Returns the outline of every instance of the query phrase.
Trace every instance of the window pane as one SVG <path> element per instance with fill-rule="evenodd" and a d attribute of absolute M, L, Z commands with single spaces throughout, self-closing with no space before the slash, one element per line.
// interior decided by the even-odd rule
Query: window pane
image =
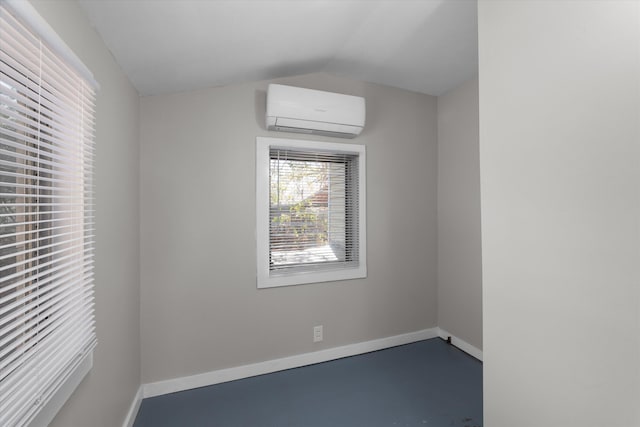
<path fill-rule="evenodd" d="M 356 203 L 348 202 L 347 198 L 356 198 L 357 194 L 349 188 L 353 187 L 350 170 L 358 157 L 342 155 L 331 155 L 308 152 L 296 152 L 285 150 L 272 150 L 270 160 L 270 270 L 276 270 L 294 267 L 311 267 L 329 264 L 333 265 L 355 260 L 352 249 L 356 235 L 353 230 Z"/>
<path fill-rule="evenodd" d="M 270 171 L 271 192 L 270 196 L 271 242 L 271 264 L 275 267 L 283 265 L 313 263 L 338 260 L 329 246 L 329 224 L 328 201 L 329 177 L 328 163 L 272 159 Z"/>

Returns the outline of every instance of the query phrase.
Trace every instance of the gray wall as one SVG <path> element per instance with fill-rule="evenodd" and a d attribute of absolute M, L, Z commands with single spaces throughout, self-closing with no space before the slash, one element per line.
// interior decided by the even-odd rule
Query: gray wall
<path fill-rule="evenodd" d="M 267 81 L 141 99 L 141 244 L 141 290 L 142 370 L 145 383 L 226 368 L 434 327 L 437 323 L 436 302 L 436 204 L 437 154 L 436 97 L 336 77 L 321 73 L 281 79 L 280 83 L 363 96 L 367 103 L 367 121 L 364 133 L 353 141 L 367 146 L 368 279 L 256 290 L 255 217 L 255 136 L 277 136 L 289 138 L 313 138 L 302 135 L 276 133 L 264 131 L 264 106 Z M 324 324 L 324 342 L 312 344 L 312 327 Z"/>
<path fill-rule="evenodd" d="M 485 424 L 492 427 L 589 426 L 629 427 L 640 425 L 640 320 L 640 164 L 640 2 L 596 2 L 480 1 L 479 5 L 480 147 L 482 214 Z"/>
<path fill-rule="evenodd" d="M 478 79 L 474 78 L 438 98 L 438 261 L 438 326 L 457 337 L 482 350 L 482 280 L 480 218 L 480 184 L 478 134 Z"/>
<path fill-rule="evenodd" d="M 86 18 L 74 1 L 32 1 L 38 11 L 91 70 L 101 86 L 96 102 L 96 163 L 95 172 L 96 222 L 95 293 L 98 345 L 94 353 L 94 367 L 52 423 L 51 427 L 111 427 L 121 425 L 140 384 L 139 315 L 139 258 L 138 179 L 139 157 L 138 144 L 139 100 L 137 93 L 120 70 L 99 37 L 89 25 Z"/>

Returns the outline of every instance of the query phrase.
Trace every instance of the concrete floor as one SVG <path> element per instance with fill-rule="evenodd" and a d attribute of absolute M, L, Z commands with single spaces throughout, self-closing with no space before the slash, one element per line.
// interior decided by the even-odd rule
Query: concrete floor
<path fill-rule="evenodd" d="M 314 365 L 152 398 L 144 399 L 133 427 L 359 427 L 425 426 L 432 427 L 482 427 L 482 363 L 438 338 Z"/>

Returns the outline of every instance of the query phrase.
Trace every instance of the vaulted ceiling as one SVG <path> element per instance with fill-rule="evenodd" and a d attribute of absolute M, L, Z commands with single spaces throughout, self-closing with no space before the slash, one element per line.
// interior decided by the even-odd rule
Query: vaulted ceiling
<path fill-rule="evenodd" d="M 81 6 L 122 68 L 141 95 L 152 95 L 323 71 L 355 79 L 387 85 L 437 96 L 477 74 L 477 9 L 475 0 L 127 0 L 78 0 Z"/>

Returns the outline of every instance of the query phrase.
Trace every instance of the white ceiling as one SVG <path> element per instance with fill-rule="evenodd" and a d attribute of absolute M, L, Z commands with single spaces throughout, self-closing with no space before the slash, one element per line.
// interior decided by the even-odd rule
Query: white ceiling
<path fill-rule="evenodd" d="M 438 96 L 477 74 L 477 9 L 475 0 L 164 0 L 79 0 L 80 4 L 124 71 L 141 95 L 152 95 L 323 71 L 355 79 L 387 85 Z"/>

